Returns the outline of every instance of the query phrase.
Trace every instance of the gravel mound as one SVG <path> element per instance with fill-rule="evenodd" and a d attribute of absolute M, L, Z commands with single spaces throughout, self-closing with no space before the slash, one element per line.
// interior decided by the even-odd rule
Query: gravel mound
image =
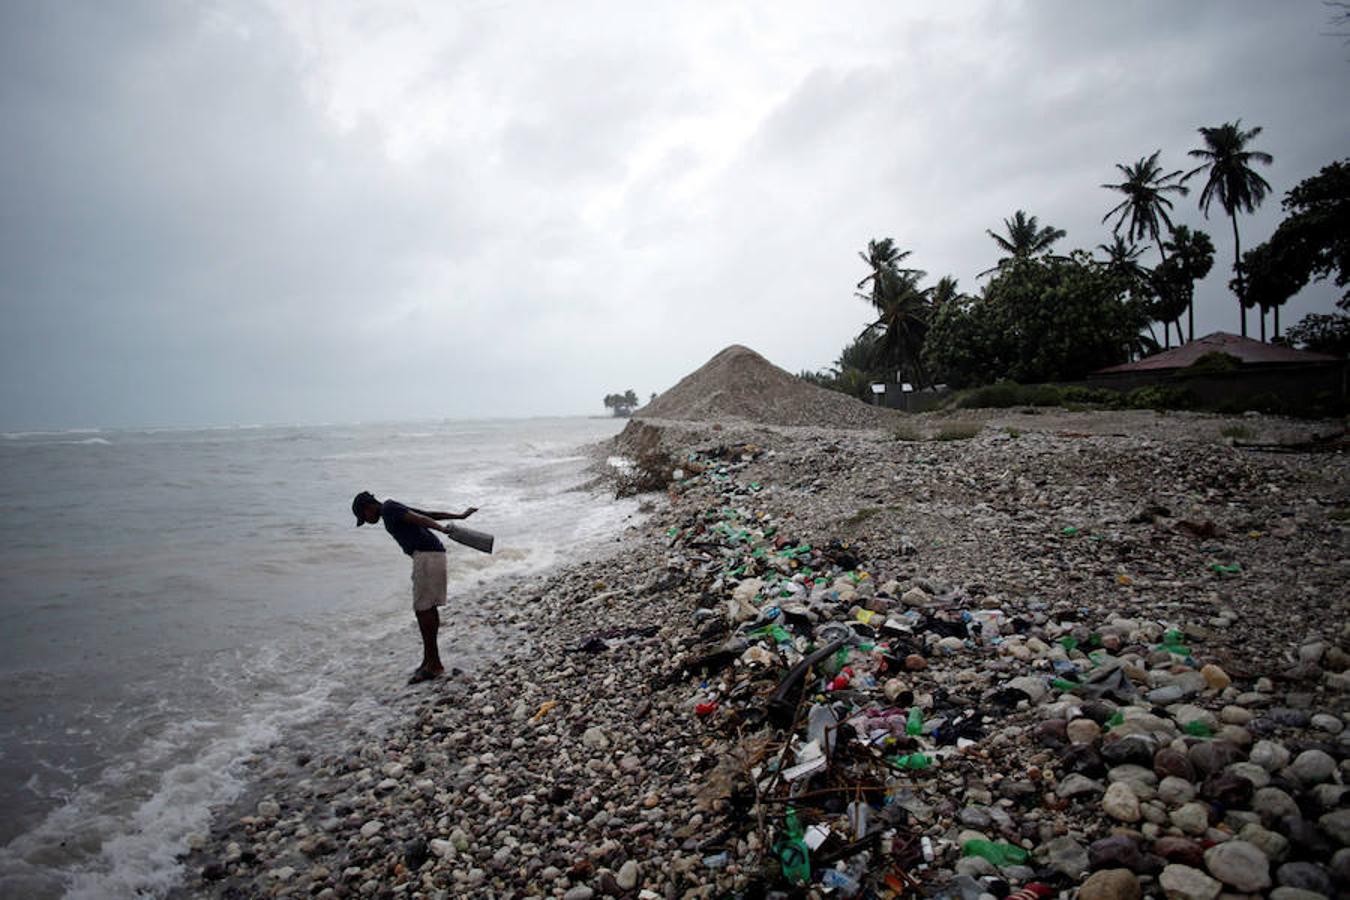
<path fill-rule="evenodd" d="M 754 423 L 785 426 L 821 426 L 851 429 L 881 428 L 893 422 L 898 414 L 888 409 L 870 406 L 846 395 L 812 385 L 776 366 L 754 351 L 744 346 L 732 345 L 721 351 L 705 364 L 637 412 L 638 417 L 693 421 L 739 419 Z"/>

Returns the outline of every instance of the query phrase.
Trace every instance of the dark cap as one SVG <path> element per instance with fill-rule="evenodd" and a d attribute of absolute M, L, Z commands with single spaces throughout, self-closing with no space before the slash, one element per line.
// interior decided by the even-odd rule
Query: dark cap
<path fill-rule="evenodd" d="M 356 524 L 358 527 L 366 523 L 362 513 L 364 508 L 367 504 L 374 503 L 379 504 L 374 495 L 367 491 L 362 491 L 355 496 L 352 502 L 352 511 L 356 518 Z"/>

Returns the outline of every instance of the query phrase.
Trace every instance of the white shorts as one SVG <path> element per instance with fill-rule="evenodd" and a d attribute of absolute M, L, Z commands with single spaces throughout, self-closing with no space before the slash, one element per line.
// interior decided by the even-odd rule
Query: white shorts
<path fill-rule="evenodd" d="M 445 605 L 447 592 L 446 552 L 416 551 L 413 556 L 412 576 L 413 604 L 414 611 L 423 611 Z"/>

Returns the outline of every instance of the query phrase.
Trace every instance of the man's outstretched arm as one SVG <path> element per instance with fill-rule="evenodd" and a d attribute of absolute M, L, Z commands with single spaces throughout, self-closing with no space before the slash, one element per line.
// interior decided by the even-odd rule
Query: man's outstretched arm
<path fill-rule="evenodd" d="M 408 510 L 412 514 L 422 516 L 429 520 L 460 520 L 465 519 L 478 511 L 476 507 L 470 507 L 461 513 L 454 513 L 439 511 Z M 430 524 L 410 520 L 417 524 L 428 527 L 436 528 L 434 521 Z"/>

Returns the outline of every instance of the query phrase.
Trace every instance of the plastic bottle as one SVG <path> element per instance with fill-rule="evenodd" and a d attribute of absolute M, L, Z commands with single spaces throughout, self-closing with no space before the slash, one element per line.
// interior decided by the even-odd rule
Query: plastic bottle
<path fill-rule="evenodd" d="M 811 873 L 808 848 L 803 839 L 803 831 L 797 818 L 795 809 L 788 808 L 785 818 L 785 836 L 774 846 L 774 851 L 780 862 L 784 877 L 792 884 L 805 884 L 810 881 Z"/>
<path fill-rule="evenodd" d="M 852 801 L 847 805 L 846 814 L 854 840 L 861 840 L 868 833 L 869 809 L 867 803 L 859 801 Z"/>
<path fill-rule="evenodd" d="M 962 845 L 963 855 L 967 857 L 981 857 L 998 867 L 1013 865 L 1021 865 L 1027 861 L 1029 854 L 1022 848 L 1006 843 L 983 840 L 971 840 Z"/>
<path fill-rule="evenodd" d="M 894 766 L 901 769 L 918 770 L 926 769 L 931 765 L 932 759 L 925 754 L 921 753 L 914 753 L 890 757 L 888 761 Z"/>
<path fill-rule="evenodd" d="M 1199 719 L 1194 719 L 1185 725 L 1184 730 L 1188 735 L 1196 737 L 1212 737 L 1213 733 L 1211 728 L 1203 721 Z"/>
<path fill-rule="evenodd" d="M 834 889 L 840 896 L 847 897 L 855 896 L 861 889 L 861 884 L 846 873 L 832 868 L 824 871 L 821 875 L 820 882 L 822 886 Z"/>
<path fill-rule="evenodd" d="M 916 736 L 921 734 L 923 730 L 923 718 L 922 713 L 919 707 L 913 706 L 909 712 L 906 721 L 905 731 L 908 736 Z"/>
<path fill-rule="evenodd" d="M 811 707 L 808 716 L 808 740 L 815 741 L 828 757 L 832 753 L 836 737 L 837 717 L 828 705 L 818 704 Z"/>

